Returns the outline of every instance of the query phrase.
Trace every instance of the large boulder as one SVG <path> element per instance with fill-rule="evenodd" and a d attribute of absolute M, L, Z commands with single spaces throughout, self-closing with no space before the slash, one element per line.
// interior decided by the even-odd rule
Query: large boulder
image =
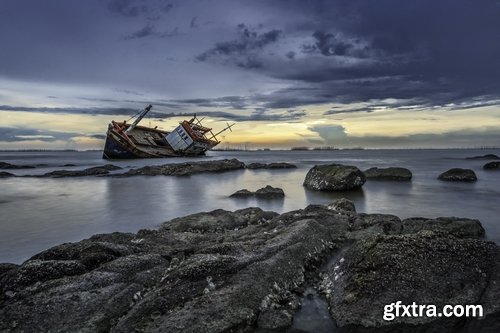
<path fill-rule="evenodd" d="M 380 168 L 374 167 L 364 171 L 364 173 L 367 179 L 382 180 L 406 181 L 410 181 L 412 179 L 412 175 L 411 171 L 405 168 L 400 167 L 396 167 Z"/>
<path fill-rule="evenodd" d="M 0 264 L 0 332 L 235 332 L 276 332 L 295 331 L 290 326 L 301 319 L 297 311 L 307 289 L 319 287 L 327 296 L 333 317 L 345 332 L 498 332 L 500 321 L 500 247 L 493 243 L 474 239 L 479 230 L 477 221 L 462 219 L 447 219 L 442 225 L 438 218 L 432 222 L 415 219 L 408 223 L 392 215 L 370 214 L 357 214 L 352 202 L 341 199 L 329 205 L 310 205 L 306 208 L 281 214 L 250 208 L 230 212 L 221 209 L 177 218 L 163 224 L 156 230 L 141 230 L 135 234 L 127 233 L 100 234 L 79 242 L 63 244 L 39 253 L 20 265 Z M 399 300 L 408 305 L 414 301 L 420 304 L 480 304 L 484 306 L 485 319 L 453 318 L 442 321 L 431 318 L 401 317 L 388 322 L 383 320 L 383 307 Z M 328 327 L 321 320 L 331 323 L 331 319 L 316 315 L 316 327 Z"/>
<path fill-rule="evenodd" d="M 410 235 L 382 235 L 359 240 L 340 258 L 330 266 L 321 283 L 322 290 L 327 296 L 332 317 L 344 332 L 498 332 L 500 328 L 500 304 L 497 299 L 500 292 L 500 248 L 493 243 L 474 239 L 460 239 L 445 234 L 426 231 Z M 482 304 L 485 318 L 471 317 L 454 317 L 445 318 L 438 315 L 446 304 L 457 305 L 467 305 Z M 417 313 L 410 316 L 396 316 L 395 304 L 398 300 L 403 305 L 434 305 L 437 309 L 435 316 Z M 404 312 L 399 308 L 400 315 Z"/>
<path fill-rule="evenodd" d="M 337 164 L 331 164 L 327 165 L 317 165 L 310 169 L 305 178 L 303 185 L 312 190 L 331 191 L 338 191 L 349 190 L 362 187 L 361 186 L 365 183 L 366 179 L 365 175 L 357 167 L 353 166 Z"/>
<path fill-rule="evenodd" d="M 220 210 L 179 218 L 164 224 L 159 230 L 143 230 L 135 234 L 118 233 L 95 236 L 79 243 L 62 245 L 40 254 L 19 266 L 6 267 L 0 277 L 0 331 L 17 332 L 190 332 L 250 332 L 258 325 L 264 329 L 283 329 L 292 323 L 291 315 L 298 308 L 297 295 L 304 280 L 305 272 L 314 270 L 343 241 L 331 238 L 347 222 L 332 213 L 329 221 L 309 218 L 299 212 L 288 221 L 277 219 L 277 214 L 264 212 L 257 207 L 233 212 Z M 83 251 L 101 258 L 88 265 L 80 253 Z"/>
<path fill-rule="evenodd" d="M 493 161 L 495 162 L 490 162 L 485 164 L 483 167 L 484 170 L 500 170 L 500 161 Z"/>
<path fill-rule="evenodd" d="M 454 181 L 473 182 L 477 180 L 477 177 L 473 170 L 469 169 L 455 168 L 453 168 L 439 175 L 438 178 L 439 180 L 448 181 Z"/>

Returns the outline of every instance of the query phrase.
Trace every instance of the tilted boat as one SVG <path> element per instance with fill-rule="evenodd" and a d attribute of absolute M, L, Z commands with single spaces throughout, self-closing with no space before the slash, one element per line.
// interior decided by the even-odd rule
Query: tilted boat
<path fill-rule="evenodd" d="M 138 124 L 152 108 L 150 104 L 140 113 L 132 124 L 128 124 L 126 121 L 120 122 L 113 121 L 109 124 L 106 136 L 106 140 L 102 158 L 109 159 L 155 158 L 168 157 L 193 156 L 204 155 L 206 151 L 211 149 L 221 143 L 216 136 L 229 129 L 230 131 L 234 124 L 229 125 L 217 133 L 213 133 L 211 128 L 203 126 L 201 122 L 204 119 L 198 119 L 196 114 L 189 120 L 182 121 L 173 131 L 169 132 L 155 128 L 140 126 Z"/>

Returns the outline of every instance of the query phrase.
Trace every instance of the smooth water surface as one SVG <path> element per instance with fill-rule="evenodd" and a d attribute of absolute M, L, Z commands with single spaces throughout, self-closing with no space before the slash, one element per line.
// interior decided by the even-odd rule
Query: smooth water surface
<path fill-rule="evenodd" d="M 301 151 L 210 152 L 208 157 L 187 159 L 181 158 L 115 161 L 111 163 L 127 168 L 154 164 L 177 163 L 188 161 L 235 158 L 245 162 L 269 162 L 278 161 L 294 163 L 299 168 L 280 170 L 241 170 L 215 174 L 199 174 L 188 177 L 144 176 L 125 178 L 97 177 L 67 178 L 0 178 L 0 262 L 20 263 L 36 253 L 60 243 L 78 241 L 94 234 L 118 231 L 133 232 L 143 228 L 154 228 L 175 217 L 222 208 L 232 210 L 253 206 L 280 212 L 303 208 L 309 204 L 325 204 L 343 196 L 354 201 L 358 212 L 394 214 L 402 218 L 417 216 L 431 217 L 450 216 L 477 218 L 482 222 L 489 239 L 500 243 L 500 171 L 483 171 L 482 166 L 489 161 L 477 160 L 466 160 L 465 157 L 489 154 L 500 154 L 500 150 L 371 150 Z M 361 190 L 341 193 L 315 192 L 306 189 L 301 185 L 307 172 L 314 164 L 337 163 L 354 165 L 363 170 L 370 167 L 399 166 L 408 168 L 414 173 L 412 182 L 367 181 Z M 101 159 L 101 152 L 0 152 L 0 161 L 16 164 L 42 164 L 35 169 L 5 170 L 19 175 L 40 174 L 58 169 L 78 169 L 110 163 Z M 284 189 L 286 196 L 283 200 L 234 199 L 227 196 L 240 189 L 255 190 L 269 184 Z M 438 175 L 453 167 L 472 168 L 480 179 L 474 183 L 459 183 L 443 182 L 436 179 Z M 74 164 L 74 167 L 61 167 L 66 164 Z"/>

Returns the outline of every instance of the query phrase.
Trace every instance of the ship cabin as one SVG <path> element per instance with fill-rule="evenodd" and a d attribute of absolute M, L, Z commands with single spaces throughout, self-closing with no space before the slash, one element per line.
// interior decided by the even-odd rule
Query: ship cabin
<path fill-rule="evenodd" d="M 181 152 L 186 155 L 199 155 L 212 148 L 218 144 L 219 142 L 216 137 L 212 132 L 213 129 L 202 126 L 196 115 L 189 121 L 183 120 L 175 129 L 166 136 L 167 141 L 174 151 Z M 209 139 L 206 134 L 211 134 Z"/>

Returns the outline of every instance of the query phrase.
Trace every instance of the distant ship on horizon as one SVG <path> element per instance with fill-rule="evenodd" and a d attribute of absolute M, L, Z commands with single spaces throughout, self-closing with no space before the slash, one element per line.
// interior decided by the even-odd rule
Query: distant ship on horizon
<path fill-rule="evenodd" d="M 126 121 L 120 122 L 113 121 L 109 124 L 106 136 L 106 140 L 103 152 L 103 159 L 159 158 L 166 157 L 197 156 L 205 155 L 206 151 L 210 150 L 220 143 L 217 136 L 228 129 L 232 131 L 231 128 L 234 124 L 228 125 L 222 130 L 214 134 L 211 128 L 203 126 L 201 122 L 204 119 L 198 119 L 196 114 L 189 120 L 182 121 L 173 131 L 169 132 L 160 129 L 142 126 L 138 126 L 139 123 L 153 107 L 149 104 L 137 117 L 133 123 L 128 125 Z"/>

